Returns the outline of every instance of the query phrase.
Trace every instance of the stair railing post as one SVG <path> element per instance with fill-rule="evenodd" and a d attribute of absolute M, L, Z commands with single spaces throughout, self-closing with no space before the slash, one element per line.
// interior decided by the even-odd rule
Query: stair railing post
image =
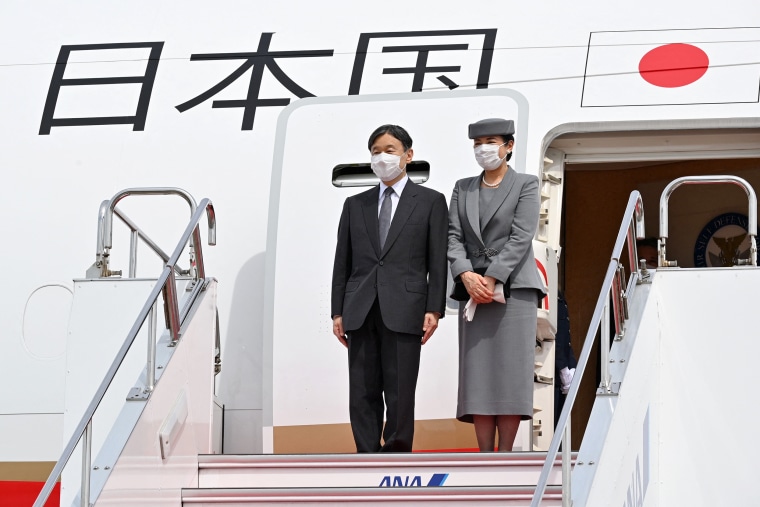
<path fill-rule="evenodd" d="M 137 252 L 139 237 L 139 233 L 135 230 L 131 230 L 130 239 L 130 247 L 129 270 L 129 278 L 136 278 Z"/>
<path fill-rule="evenodd" d="M 92 419 L 90 419 L 84 431 L 82 441 L 82 476 L 80 498 L 81 502 L 80 503 L 81 507 L 90 507 L 90 501 L 91 465 L 92 431 Z"/>
<path fill-rule="evenodd" d="M 166 290 L 167 301 L 164 303 L 167 305 L 169 329 L 172 347 L 176 344 L 179 339 L 180 325 L 178 305 L 178 298 L 177 293 L 175 272 L 172 267 L 169 273 L 169 276 L 165 286 Z"/>
<path fill-rule="evenodd" d="M 571 416 L 568 416 L 567 423 L 564 429 L 562 439 L 562 507 L 571 507 L 571 434 Z"/>
<path fill-rule="evenodd" d="M 601 317 L 601 383 L 600 387 L 605 395 L 610 392 L 609 350 L 610 346 L 609 325 L 609 305 L 610 293 L 608 293 L 606 298 Z"/>
<path fill-rule="evenodd" d="M 148 317 L 149 331 L 148 329 L 147 358 L 147 375 L 145 392 L 149 393 L 152 392 L 155 385 L 155 373 L 156 351 L 157 307 L 157 301 L 154 302 Z"/>

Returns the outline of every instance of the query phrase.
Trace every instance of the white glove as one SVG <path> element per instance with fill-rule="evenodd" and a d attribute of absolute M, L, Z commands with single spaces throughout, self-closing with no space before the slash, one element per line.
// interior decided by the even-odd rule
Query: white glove
<path fill-rule="evenodd" d="M 564 367 L 559 373 L 561 382 L 561 394 L 567 394 L 575 372 L 575 368 L 569 370 L 568 367 Z"/>
<path fill-rule="evenodd" d="M 467 321 L 472 321 L 475 313 L 476 308 L 478 304 L 476 303 L 470 298 L 466 304 L 463 314 L 463 318 Z M 496 302 L 504 304 L 506 303 L 505 297 L 504 295 L 503 284 L 497 283 L 494 290 L 493 302 Z"/>

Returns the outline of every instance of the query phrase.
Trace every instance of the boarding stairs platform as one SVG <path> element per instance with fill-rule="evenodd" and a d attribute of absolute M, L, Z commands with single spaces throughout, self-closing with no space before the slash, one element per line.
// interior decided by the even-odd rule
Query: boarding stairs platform
<path fill-rule="evenodd" d="M 96 260 L 84 279 L 76 281 L 70 324 L 69 357 L 84 361 L 89 357 L 108 358 L 96 365 L 73 366 L 67 377 L 65 429 L 71 436 L 35 504 L 42 506 L 60 476 L 62 505 L 90 507 L 100 505 L 150 505 L 156 507 L 191 505 L 277 505 L 302 503 L 312 505 L 421 505 L 530 505 L 546 453 L 477 453 L 427 452 L 396 454 L 248 455 L 220 455 L 220 419 L 213 392 L 214 375 L 219 369 L 219 329 L 216 308 L 216 279 L 206 276 L 199 223 L 205 215 L 208 219 L 208 244 L 215 243 L 215 215 L 213 205 L 207 198 L 198 203 L 181 188 L 126 189 L 100 205 Z M 132 195 L 178 196 L 190 204 L 191 218 L 172 254 L 166 253 L 116 204 Z M 128 274 L 112 270 L 113 218 L 121 219 L 131 234 Z M 136 260 L 137 244 L 142 241 L 165 265 L 159 278 L 140 278 Z M 548 476 L 544 505 L 561 505 L 561 464 L 557 459 Z M 189 269 L 179 267 L 180 258 L 189 250 Z"/>
<path fill-rule="evenodd" d="M 747 401 L 746 387 L 756 381 L 755 367 L 737 367 L 743 359 L 760 356 L 760 343 L 753 334 L 752 320 L 760 295 L 760 270 L 757 266 L 755 193 L 746 181 L 730 176 L 681 178 L 668 185 L 661 201 L 658 268 L 649 272 L 638 260 L 635 239 L 643 237 L 643 203 L 637 191 L 631 194 L 569 392 L 547 453 L 428 453 L 352 455 L 219 455 L 215 440 L 214 374 L 219 350 L 215 279 L 205 276 L 198 223 L 204 214 L 209 218 L 209 244 L 214 244 L 214 206 L 205 198 L 197 207 L 187 195 L 193 216 L 173 255 L 160 254 L 167 264 L 158 280 L 111 279 L 107 262 L 109 222 L 99 229 L 99 257 L 92 269 L 105 274 L 77 283 L 71 322 L 81 327 L 85 345 L 111 340 L 118 353 L 96 390 L 88 376 L 80 383 L 95 393 L 82 394 L 81 409 L 71 416 L 72 435 L 34 507 L 42 506 L 62 472 L 62 506 L 150 505 L 154 507 L 296 505 L 442 505 L 559 506 L 760 505 L 751 464 L 760 448 L 756 438 L 728 438 L 724 431 L 734 423 L 758 420 L 757 403 Z M 728 182 L 746 189 L 749 203 L 749 257 L 731 267 L 681 268 L 667 257 L 667 197 L 678 185 Z M 595 342 L 600 348 L 601 384 L 577 455 L 572 454 L 570 413 Z M 81 310 L 96 308 L 106 298 L 117 298 L 130 289 L 142 306 L 137 319 L 123 344 L 117 331 L 103 333 L 103 322 L 94 328 Z M 182 271 L 176 263 L 189 241 L 192 268 Z M 129 348 L 139 335 L 148 346 L 146 362 L 142 346 Z M 158 330 L 156 314 L 163 305 L 165 330 Z M 119 193 L 102 210 L 114 212 Z M 95 414 L 101 404 L 113 417 Z M 111 406 L 106 391 L 117 391 Z"/>
<path fill-rule="evenodd" d="M 281 505 L 285 503 L 303 503 L 311 505 L 389 505 L 443 504 L 448 505 L 491 505 L 528 506 L 547 453 L 535 452 L 512 453 L 327 454 L 319 455 L 207 455 L 198 457 L 198 488 L 182 489 L 182 505 Z M 549 486 L 543 506 L 561 505 L 561 462 L 557 460 L 549 478 Z"/>

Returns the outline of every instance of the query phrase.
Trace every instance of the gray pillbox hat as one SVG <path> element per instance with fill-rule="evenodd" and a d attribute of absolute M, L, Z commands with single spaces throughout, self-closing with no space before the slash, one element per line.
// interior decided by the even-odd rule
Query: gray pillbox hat
<path fill-rule="evenodd" d="M 513 135 L 515 132 L 514 121 L 497 118 L 491 118 L 478 121 L 469 125 L 468 130 L 469 139 L 480 137 L 497 135 L 506 136 Z"/>

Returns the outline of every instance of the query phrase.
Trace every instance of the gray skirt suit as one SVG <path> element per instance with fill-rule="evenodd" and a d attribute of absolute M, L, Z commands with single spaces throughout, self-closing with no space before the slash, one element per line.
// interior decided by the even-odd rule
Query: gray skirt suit
<path fill-rule="evenodd" d="M 481 188 L 481 175 L 460 180 L 455 184 L 449 210 L 448 256 L 455 281 L 463 272 L 486 267 L 485 274 L 510 287 L 510 296 L 505 304 L 495 302 L 478 305 L 472 322 L 465 321 L 462 316 L 465 303 L 460 303 L 459 327 L 459 381 L 457 419 L 471 423 L 474 415 L 520 415 L 523 420 L 533 418 L 533 382 L 536 327 L 536 311 L 539 301 L 545 294 L 545 286 L 536 267 L 532 246 L 539 216 L 539 186 L 537 177 L 515 172 L 510 166 L 498 188 Z"/>

